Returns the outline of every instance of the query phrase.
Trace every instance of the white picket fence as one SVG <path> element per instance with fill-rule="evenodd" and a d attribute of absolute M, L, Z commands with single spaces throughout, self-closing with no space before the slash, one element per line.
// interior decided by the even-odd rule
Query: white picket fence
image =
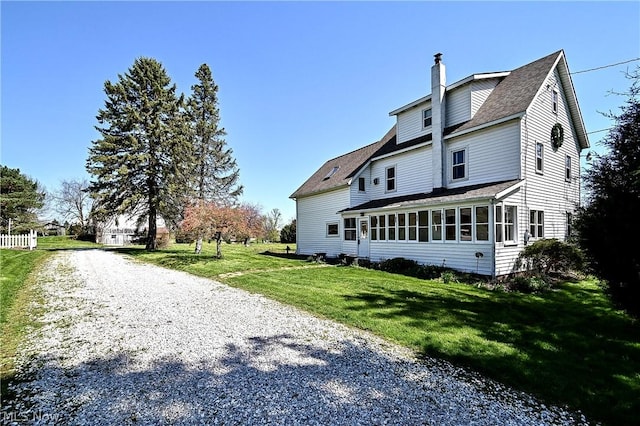
<path fill-rule="evenodd" d="M 16 235 L 12 235 L 0 234 L 0 248 L 27 248 L 31 250 L 37 247 L 37 233 L 31 229 L 28 234 Z"/>

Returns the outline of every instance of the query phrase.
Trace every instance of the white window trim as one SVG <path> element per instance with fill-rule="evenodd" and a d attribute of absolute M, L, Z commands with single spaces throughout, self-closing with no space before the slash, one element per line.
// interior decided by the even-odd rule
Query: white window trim
<path fill-rule="evenodd" d="M 332 221 L 330 222 L 326 222 L 325 225 L 325 236 L 328 238 L 339 238 L 340 236 L 340 225 L 339 221 Z M 335 234 L 329 234 L 329 226 L 332 225 L 336 225 L 338 229 L 337 233 Z"/>
<path fill-rule="evenodd" d="M 450 161 L 449 164 L 449 182 L 452 183 L 457 182 L 461 182 L 469 180 L 469 157 L 468 152 L 469 154 L 468 146 L 453 149 L 449 149 L 448 157 Z M 460 151 L 464 151 L 464 173 L 465 171 L 464 177 L 460 178 L 455 178 L 454 180 L 453 173 L 453 166 L 454 168 L 453 159 L 453 154 Z"/>
<path fill-rule="evenodd" d="M 422 109 L 421 114 L 421 120 L 422 128 L 423 130 L 432 128 L 432 124 L 425 126 L 424 121 L 425 123 L 425 119 L 424 115 L 426 111 L 431 110 L 432 114 L 430 118 L 431 118 L 431 124 L 433 121 L 433 111 L 431 107 L 426 108 Z"/>
<path fill-rule="evenodd" d="M 544 238 L 545 230 L 544 221 L 545 223 L 544 216 L 544 210 L 531 209 L 529 213 L 529 234 L 531 239 L 535 240 Z M 542 236 L 538 235 L 538 226 L 542 225 Z M 538 221 L 540 211 L 542 214 L 542 223 Z M 531 214 L 534 213 L 534 221 L 531 221 Z M 530 232 L 532 227 L 534 228 L 534 232 Z"/>
<path fill-rule="evenodd" d="M 457 208 L 458 223 L 457 221 L 457 237 L 459 243 L 466 244 L 475 243 L 474 232 L 474 206 L 461 206 Z M 462 224 L 461 219 L 462 221 L 461 209 L 470 209 L 471 218 L 471 222 L 469 223 L 471 227 L 470 232 L 471 232 L 469 240 L 462 240 Z"/>
<path fill-rule="evenodd" d="M 544 144 L 540 142 L 536 142 L 535 149 L 535 170 L 537 174 L 544 174 Z M 538 151 L 537 149 L 539 145 L 541 149 L 541 155 L 542 156 L 538 157 Z M 542 168 L 538 169 L 538 158 L 540 158 L 541 162 L 541 167 Z"/>
<path fill-rule="evenodd" d="M 489 210 L 490 212 L 490 206 L 485 204 L 472 205 L 472 240 L 475 244 L 477 242 L 482 243 L 486 243 L 490 241 L 491 234 L 490 230 L 491 226 L 490 215 Z M 479 240 L 477 236 L 477 227 L 479 224 L 487 226 L 487 240 Z M 487 208 L 487 222 L 477 222 L 477 208 Z"/>
<path fill-rule="evenodd" d="M 366 193 L 366 181 L 365 177 L 359 177 L 358 180 L 358 192 L 362 193 Z M 364 189 L 361 190 L 360 187 L 360 182 L 361 178 L 364 184 Z"/>
<path fill-rule="evenodd" d="M 395 164 L 385 167 L 384 178 L 384 185 L 385 193 L 392 193 L 397 192 L 398 184 L 398 171 L 397 166 L 398 165 Z M 394 169 L 394 175 L 393 179 L 394 183 L 394 189 L 392 190 L 388 190 L 388 176 L 387 171 L 390 169 Z"/>
<path fill-rule="evenodd" d="M 517 205 L 504 203 L 502 207 L 503 221 L 502 220 L 503 234 L 503 246 L 518 246 L 518 210 Z M 515 208 L 514 221 L 513 225 L 514 229 L 513 233 L 514 239 L 512 240 L 507 240 L 506 229 L 507 225 L 506 218 L 506 212 L 508 207 L 511 208 L 511 207 Z"/>
<path fill-rule="evenodd" d="M 559 106 L 559 102 L 560 98 L 558 89 L 553 89 L 551 95 L 552 96 L 551 101 L 552 107 L 552 111 L 554 114 L 558 114 Z"/>
<path fill-rule="evenodd" d="M 572 160 L 571 156 L 567 155 L 565 157 L 565 165 L 564 169 L 565 181 L 567 182 L 571 182 L 572 166 Z"/>

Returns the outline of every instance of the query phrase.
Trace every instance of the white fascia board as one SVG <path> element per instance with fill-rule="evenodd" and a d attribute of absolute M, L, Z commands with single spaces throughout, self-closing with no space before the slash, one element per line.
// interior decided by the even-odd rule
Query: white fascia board
<path fill-rule="evenodd" d="M 431 94 L 425 96 L 399 108 L 390 112 L 389 115 L 390 116 L 396 115 L 407 110 L 417 106 L 430 100 L 431 100 Z"/>
<path fill-rule="evenodd" d="M 496 194 L 494 198 L 497 201 L 501 200 L 514 193 L 518 190 L 523 186 L 525 181 L 523 180 L 511 186 Z"/>
<path fill-rule="evenodd" d="M 444 139 L 449 139 L 457 137 L 473 132 L 487 128 L 496 125 L 500 124 L 516 119 L 522 118 L 527 112 L 523 111 L 500 119 L 477 126 L 460 132 L 454 132 L 444 137 Z"/>
<path fill-rule="evenodd" d="M 507 71 L 508 72 L 499 72 L 478 74 L 474 74 L 456 82 L 446 87 L 444 91 L 449 91 L 461 86 L 472 81 L 484 79 L 507 77 L 511 73 Z M 432 95 L 430 94 L 396 109 L 390 112 L 388 116 L 393 116 L 431 100 Z"/>
<path fill-rule="evenodd" d="M 288 197 L 297 201 L 299 199 L 317 195 L 330 192 L 341 189 L 348 188 L 349 184 L 345 183 L 338 186 L 333 187 L 313 192 L 295 197 Z"/>
<path fill-rule="evenodd" d="M 386 154 L 372 158 L 371 159 L 367 165 L 371 162 L 390 157 L 407 152 L 413 150 L 428 146 L 432 144 L 432 141 L 427 141 L 429 142 L 426 142 L 409 147 Z"/>
<path fill-rule="evenodd" d="M 421 148 L 429 145 L 433 142 L 429 141 L 429 142 L 422 143 L 417 145 L 402 149 L 403 150 L 394 151 L 390 153 L 376 157 L 372 158 L 363 165 L 354 175 L 348 182 L 349 186 L 353 180 L 357 179 L 361 173 L 369 167 L 372 162 L 410 151 L 414 149 Z"/>

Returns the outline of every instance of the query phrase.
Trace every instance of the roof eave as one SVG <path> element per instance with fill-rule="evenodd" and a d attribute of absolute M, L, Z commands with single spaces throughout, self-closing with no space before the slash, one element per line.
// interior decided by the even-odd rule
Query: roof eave
<path fill-rule="evenodd" d="M 516 119 L 520 119 L 525 115 L 525 111 L 523 111 L 518 113 L 489 122 L 461 131 L 452 132 L 451 134 L 444 136 L 444 139 L 448 139 L 461 136 L 469 133 L 477 131 L 500 124 Z"/>
<path fill-rule="evenodd" d="M 348 182 L 328 188 L 325 188 L 320 190 L 304 193 L 299 193 L 295 192 L 289 196 L 290 199 L 297 200 L 298 198 L 302 198 L 321 194 L 330 192 L 332 191 L 349 187 L 351 183 L 351 179 Z"/>

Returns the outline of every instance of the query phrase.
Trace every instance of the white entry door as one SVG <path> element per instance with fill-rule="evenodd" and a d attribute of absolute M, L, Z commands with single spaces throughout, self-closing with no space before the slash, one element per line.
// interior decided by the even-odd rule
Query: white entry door
<path fill-rule="evenodd" d="M 358 257 L 369 258 L 369 222 L 368 218 L 358 218 L 359 225 L 358 226 Z"/>

